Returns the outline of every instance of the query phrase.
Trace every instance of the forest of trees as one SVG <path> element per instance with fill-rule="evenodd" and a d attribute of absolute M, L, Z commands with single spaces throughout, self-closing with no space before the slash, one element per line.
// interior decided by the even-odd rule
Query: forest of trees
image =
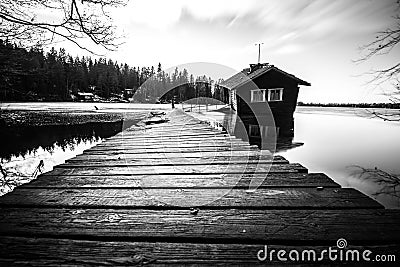
<path fill-rule="evenodd" d="M 157 67 L 132 67 L 126 64 L 120 64 L 110 59 L 103 58 L 93 59 L 89 56 L 79 58 L 71 56 L 62 48 L 57 51 L 53 48 L 46 53 L 41 47 L 33 47 L 29 49 L 22 48 L 10 43 L 0 40 L 0 101 L 69 101 L 79 92 L 90 92 L 106 100 L 112 97 L 117 98 L 122 96 L 129 97 L 124 93 L 126 89 L 134 89 L 129 92 L 134 94 L 134 101 L 141 102 L 154 102 L 160 100 L 161 95 L 171 89 L 161 100 L 170 100 L 174 96 L 177 101 L 183 101 L 196 97 L 207 97 L 220 96 L 219 92 L 212 89 L 214 82 L 208 77 L 204 76 L 194 77 L 185 69 L 181 70 L 175 69 L 174 73 L 167 73 L 162 70 L 161 62 Z"/>

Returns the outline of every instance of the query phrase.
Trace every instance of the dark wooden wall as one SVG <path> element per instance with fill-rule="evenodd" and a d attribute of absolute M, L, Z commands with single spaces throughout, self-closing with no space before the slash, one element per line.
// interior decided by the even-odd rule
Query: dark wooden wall
<path fill-rule="evenodd" d="M 270 114 L 265 102 L 259 103 L 251 103 L 251 95 L 250 91 L 256 89 L 284 88 L 283 91 L 283 101 L 268 102 L 269 107 L 275 120 L 275 126 L 279 128 L 279 136 L 292 136 L 294 128 L 293 114 L 295 110 L 299 91 L 298 83 L 294 80 L 276 71 L 272 70 L 263 75 L 254 79 L 253 83 L 251 82 L 237 88 L 238 100 L 238 115 L 244 120 L 248 121 L 255 117 L 254 116 L 253 112 L 262 117 L 268 116 Z"/>

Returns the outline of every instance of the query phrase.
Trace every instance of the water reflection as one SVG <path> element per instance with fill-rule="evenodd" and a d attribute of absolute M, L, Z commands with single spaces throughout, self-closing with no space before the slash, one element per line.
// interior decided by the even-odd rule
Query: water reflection
<path fill-rule="evenodd" d="M 211 117 L 211 121 L 216 121 L 221 125 L 231 134 L 245 141 L 247 141 L 252 145 L 257 145 L 260 149 L 267 150 L 274 152 L 281 152 L 292 149 L 299 146 L 301 146 L 305 143 L 299 142 L 294 142 L 292 137 L 283 137 L 279 136 L 279 128 L 276 128 L 274 123 L 269 122 L 269 118 L 266 118 L 259 116 L 258 119 L 246 117 L 242 118 L 238 117 L 237 113 L 226 107 L 205 114 L 203 115 Z"/>
<path fill-rule="evenodd" d="M 94 139 L 107 138 L 121 131 L 123 125 L 123 121 L 119 121 L 115 122 L 105 123 L 95 122 L 72 125 L 55 125 L 33 126 L 12 126 L 0 128 L 0 145 L 1 146 L 0 157 L 4 160 L 8 160 L 13 156 L 22 156 L 34 152 L 40 147 L 51 152 L 57 147 L 61 147 L 63 149 L 73 146 L 82 142 L 92 141 Z"/>
<path fill-rule="evenodd" d="M 0 128 L 0 144 L 1 148 L 0 155 L 1 159 L 0 178 L 0 195 L 12 190 L 17 185 L 28 182 L 35 177 L 34 173 L 46 172 L 52 170 L 53 166 L 63 163 L 66 159 L 71 158 L 100 142 L 104 138 L 111 137 L 125 128 L 132 126 L 136 121 L 134 120 L 122 121 L 103 123 L 105 122 L 94 122 L 81 124 L 67 125 L 22 126 L 11 126 Z"/>
<path fill-rule="evenodd" d="M 355 171 L 359 170 L 358 166 L 363 168 L 375 170 L 376 168 L 392 174 L 400 174 L 400 124 L 396 122 L 387 122 L 377 119 L 370 119 L 361 117 L 355 112 L 351 113 L 351 109 L 336 109 L 312 108 L 303 109 L 298 107 L 295 116 L 295 139 L 305 143 L 302 147 L 278 153 L 292 162 L 299 162 L 308 168 L 310 172 L 324 172 L 342 186 L 355 188 L 376 199 L 388 208 L 400 208 L 400 193 L 397 187 L 397 198 L 386 194 L 375 195 L 385 186 L 371 179 L 366 179 L 365 176 L 354 175 Z"/>

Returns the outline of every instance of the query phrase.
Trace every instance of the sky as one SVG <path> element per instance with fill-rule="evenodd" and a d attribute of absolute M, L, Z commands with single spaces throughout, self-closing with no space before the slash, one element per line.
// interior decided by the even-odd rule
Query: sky
<path fill-rule="evenodd" d="M 106 57 L 134 66 L 156 66 L 160 61 L 164 69 L 174 66 L 194 62 L 207 62 L 219 64 L 240 71 L 251 63 L 257 63 L 258 49 L 255 44 L 261 42 L 261 62 L 267 62 L 311 83 L 311 87 L 301 87 L 298 101 L 326 103 L 330 102 L 351 103 L 368 102 L 385 102 L 389 99 L 381 94 L 389 88 L 384 86 L 376 87 L 365 84 L 372 77 L 364 74 L 373 69 L 379 69 L 399 61 L 400 52 L 397 46 L 389 55 L 380 56 L 358 65 L 353 61 L 360 58 L 360 47 L 373 40 L 377 31 L 383 30 L 394 24 L 393 16 L 399 12 L 395 0 L 263 0 L 232 0 L 228 1 L 216 0 L 138 0 L 130 1 L 126 7 L 112 10 L 111 15 L 119 32 L 125 35 L 124 44 L 115 52 L 107 52 Z M 69 53 L 83 55 L 88 53 L 68 46 Z"/>

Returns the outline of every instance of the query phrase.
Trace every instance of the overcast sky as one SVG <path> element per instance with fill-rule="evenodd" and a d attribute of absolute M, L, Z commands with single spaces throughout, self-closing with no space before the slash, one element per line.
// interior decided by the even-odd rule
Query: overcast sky
<path fill-rule="evenodd" d="M 352 62 L 360 57 L 359 47 L 373 40 L 375 32 L 384 29 L 393 24 L 393 16 L 396 11 L 396 0 L 319 0 L 313 1 L 303 0 L 244 0 L 240 1 L 202 0 L 195 1 L 163 0 L 133 0 L 124 8 L 113 12 L 114 21 L 120 31 L 126 35 L 125 44 L 116 52 L 106 54 L 110 58 L 127 63 L 132 66 L 155 66 L 160 62 L 166 68 L 191 62 L 209 62 L 221 64 L 240 71 L 251 63 L 256 63 L 258 50 L 254 43 L 263 42 L 261 49 L 261 61 L 270 63 L 311 83 L 312 87 L 303 87 L 299 96 L 299 101 L 312 102 L 380 102 L 388 99 L 379 95 L 380 88 L 373 89 L 364 85 L 368 76 L 360 75 L 372 68 L 377 68 L 399 61 L 398 49 L 389 56 L 384 56 L 360 65 Z M 73 51 L 68 46 L 68 51 L 78 54 L 78 50 Z"/>

